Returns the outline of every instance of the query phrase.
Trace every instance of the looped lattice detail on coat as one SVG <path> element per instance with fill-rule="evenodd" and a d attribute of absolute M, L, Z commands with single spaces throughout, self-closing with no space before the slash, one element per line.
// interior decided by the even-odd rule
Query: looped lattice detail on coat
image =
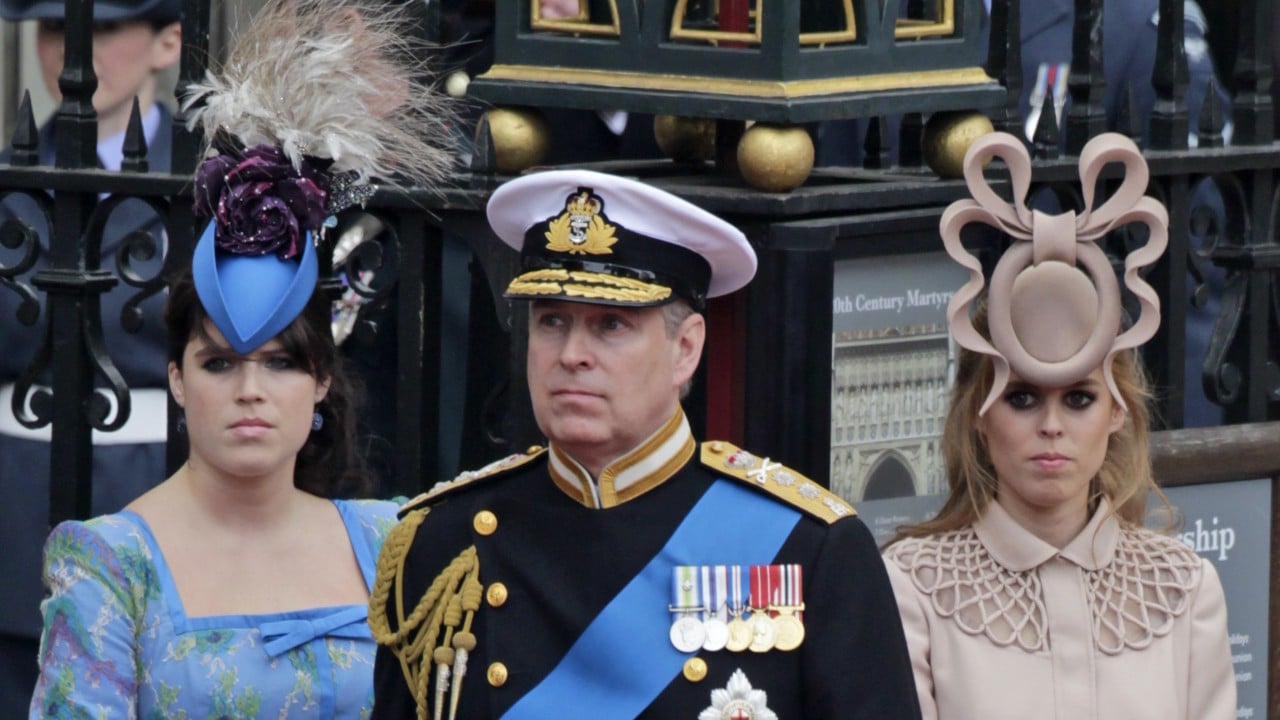
<path fill-rule="evenodd" d="M 1012 572 L 997 563 L 971 528 L 930 537 L 906 539 L 890 548 L 889 557 L 911 577 L 917 589 L 928 596 L 935 611 L 941 616 L 952 618 L 962 630 L 971 635 L 984 635 L 998 646 L 1016 646 L 1030 653 L 1048 649 L 1048 630 L 1041 583 L 1036 572 Z"/>
<path fill-rule="evenodd" d="M 1126 648 L 1140 650 L 1149 646 L 1155 638 L 1164 636 L 1172 629 L 1175 619 L 1186 611 L 1190 604 L 1192 591 L 1199 584 L 1203 561 L 1180 541 L 1138 528 L 1126 528 L 1121 531 L 1114 559 L 1104 567 L 1086 574 L 1086 586 L 1090 602 L 1095 643 L 1101 652 L 1112 655 L 1118 654 Z"/>

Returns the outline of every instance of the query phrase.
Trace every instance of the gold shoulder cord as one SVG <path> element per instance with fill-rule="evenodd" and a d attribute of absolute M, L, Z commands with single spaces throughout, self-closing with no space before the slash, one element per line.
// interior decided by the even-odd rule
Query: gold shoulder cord
<path fill-rule="evenodd" d="M 464 550 L 436 577 L 406 618 L 404 610 L 403 579 L 405 557 L 428 509 L 411 512 L 388 534 L 378 561 L 377 574 L 370 600 L 369 625 L 376 642 L 389 648 L 399 659 L 405 679 L 415 698 L 418 720 L 428 718 L 428 696 L 431 673 L 427 671 L 434 660 L 436 668 L 435 696 L 430 718 L 442 720 L 445 694 L 450 694 L 449 720 L 455 719 L 468 656 L 476 646 L 476 637 L 471 631 L 473 618 L 480 605 L 482 594 L 477 553 L 474 545 Z M 387 608 L 393 582 L 398 590 L 395 599 L 397 630 L 390 630 Z M 440 644 L 435 644 L 444 629 L 444 637 Z M 451 694 L 449 679 L 451 673 L 454 680 Z"/>

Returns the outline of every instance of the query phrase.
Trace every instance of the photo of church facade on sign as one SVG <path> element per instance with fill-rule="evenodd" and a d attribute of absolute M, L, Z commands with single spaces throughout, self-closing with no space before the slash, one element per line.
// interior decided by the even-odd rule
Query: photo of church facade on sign
<path fill-rule="evenodd" d="M 954 372 L 955 350 L 947 332 L 946 307 L 952 295 L 967 280 L 967 273 L 941 252 L 837 261 L 835 265 L 833 290 L 832 399 L 830 474 L 832 491 L 850 501 L 930 495 L 946 492 L 939 442 Z"/>

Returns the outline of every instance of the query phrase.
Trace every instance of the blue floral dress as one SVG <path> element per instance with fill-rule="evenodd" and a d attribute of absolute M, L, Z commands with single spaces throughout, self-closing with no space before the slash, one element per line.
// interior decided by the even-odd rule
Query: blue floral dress
<path fill-rule="evenodd" d="M 328 607 L 270 614 L 187 617 L 163 555 L 145 521 L 134 512 L 126 511 L 81 522 L 59 523 L 45 544 L 44 578 L 50 594 L 41 605 L 44 622 L 40 655 L 41 674 L 31 703 L 30 718 L 114 719 L 297 718 L 366 718 L 371 714 L 375 645 L 367 625 L 367 605 Z M 392 502 L 335 500 L 367 587 L 372 588 L 377 556 L 399 506 Z"/>

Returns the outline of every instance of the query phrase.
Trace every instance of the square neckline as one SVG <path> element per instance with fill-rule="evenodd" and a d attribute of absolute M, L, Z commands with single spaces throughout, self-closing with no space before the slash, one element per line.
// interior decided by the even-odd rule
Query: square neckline
<path fill-rule="evenodd" d="M 267 613 L 245 614 L 240 613 L 194 616 L 188 615 L 165 557 L 147 521 L 134 510 L 123 509 L 116 514 L 128 520 L 138 528 L 151 556 L 151 563 L 156 574 L 165 608 L 176 634 L 202 630 L 225 629 L 257 629 L 268 623 L 292 620 L 316 620 L 347 612 L 361 606 L 367 615 L 367 603 L 320 606 Z M 343 522 L 350 546 L 355 556 L 367 590 L 371 594 L 376 572 L 376 560 L 361 536 L 360 518 L 348 500 L 331 499 Z"/>

